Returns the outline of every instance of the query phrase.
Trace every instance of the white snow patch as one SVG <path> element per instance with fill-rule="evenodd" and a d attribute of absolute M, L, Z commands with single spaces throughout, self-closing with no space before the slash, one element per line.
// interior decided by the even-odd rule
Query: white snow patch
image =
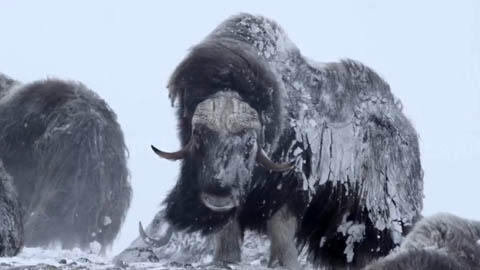
<path fill-rule="evenodd" d="M 1 92 L 0 95 L 0 104 L 5 103 L 7 103 L 13 97 L 22 90 L 24 89 L 22 84 L 18 83 L 15 83 L 14 85 L 7 89 L 4 89 L 2 94 Z"/>
<path fill-rule="evenodd" d="M 282 188 L 282 183 L 280 182 L 277 186 L 276 188 L 279 190 L 283 189 Z"/>
<path fill-rule="evenodd" d="M 0 258 L 0 263 L 8 264 L 14 267 L 30 265 L 45 264 L 56 266 L 62 266 L 59 262 L 60 260 L 65 259 L 67 263 L 76 262 L 79 266 L 87 264 L 99 264 L 95 269 L 102 269 L 98 266 L 103 265 L 109 261 L 104 257 L 89 253 L 82 252 L 80 249 L 76 248 L 72 250 L 54 249 L 32 248 L 24 248 L 16 257 Z M 92 266 L 88 265 L 86 269 L 94 269 Z"/>
<path fill-rule="evenodd" d="M 392 222 L 391 225 L 391 232 L 392 238 L 395 244 L 401 244 L 404 238 L 403 235 L 403 230 L 401 224 L 397 222 Z"/>
<path fill-rule="evenodd" d="M 105 216 L 104 219 L 103 225 L 106 226 L 107 226 L 112 223 L 112 221 L 110 217 L 109 216 Z"/>
<path fill-rule="evenodd" d="M 322 247 L 323 247 L 326 241 L 326 237 L 324 236 L 323 236 L 320 241 L 320 242 L 319 246 Z"/>
<path fill-rule="evenodd" d="M 213 256 L 209 254 L 207 255 L 206 256 L 202 258 L 202 263 L 205 264 L 209 263 L 213 261 Z"/>
<path fill-rule="evenodd" d="M 306 59 L 307 64 L 314 68 L 319 69 L 323 69 L 327 68 L 327 64 L 323 62 L 321 62 L 311 59 L 307 57 L 304 57 L 305 61 Z"/>
<path fill-rule="evenodd" d="M 293 155 L 296 156 L 300 155 L 303 151 L 301 148 L 298 147 L 294 150 Z"/>
<path fill-rule="evenodd" d="M 262 260 L 259 259 L 255 260 L 251 262 L 250 261 L 250 265 L 254 265 L 257 266 L 261 265 L 261 261 Z"/>
<path fill-rule="evenodd" d="M 95 241 L 89 243 L 89 247 L 92 253 L 95 254 L 99 254 L 101 250 L 102 246 L 99 242 Z"/>
<path fill-rule="evenodd" d="M 349 214 L 350 213 L 346 213 L 343 218 L 342 224 L 337 228 L 337 232 L 341 233 L 347 237 L 346 242 L 346 247 L 344 253 L 349 263 L 353 261 L 354 255 L 354 248 L 355 244 L 363 241 L 365 234 L 365 224 L 359 224 L 352 221 L 345 221 Z"/>
<path fill-rule="evenodd" d="M 375 224 L 375 226 L 379 231 L 383 231 L 386 227 L 385 221 L 382 219 L 378 219 Z"/>

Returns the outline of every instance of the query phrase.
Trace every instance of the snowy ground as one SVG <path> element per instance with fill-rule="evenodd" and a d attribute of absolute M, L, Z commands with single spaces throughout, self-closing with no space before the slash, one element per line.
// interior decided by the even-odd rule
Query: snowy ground
<path fill-rule="evenodd" d="M 10 258 L 0 258 L 0 269 L 10 269 L 47 270 L 57 270 L 96 269 L 100 270 L 117 269 L 147 269 L 151 270 L 174 269 L 195 269 L 197 265 L 184 265 L 177 263 L 164 260 L 157 262 L 114 263 L 112 259 L 85 252 L 78 250 L 50 250 L 38 248 L 25 248 L 18 256 Z M 232 269 L 262 269 L 264 268 L 254 263 L 240 266 L 232 266 Z M 209 269 L 214 269 L 217 267 L 209 267 Z"/>
<path fill-rule="evenodd" d="M 151 270 L 176 269 L 180 270 L 187 269 L 189 270 L 201 268 L 210 269 L 219 269 L 248 270 L 253 269 L 266 270 L 268 257 L 268 241 L 265 237 L 254 234 L 247 234 L 245 240 L 242 251 L 242 263 L 224 267 L 216 266 L 206 266 L 212 259 L 208 245 L 208 240 L 202 239 L 192 239 L 197 236 L 194 235 L 182 244 L 174 239 L 173 244 L 161 249 L 155 249 L 138 247 L 131 250 L 127 250 L 123 252 L 122 260 L 100 256 L 91 252 L 85 252 L 78 249 L 70 250 L 53 249 L 31 248 L 25 248 L 18 256 L 10 258 L 0 258 L 0 269 L 53 270 L 66 270 L 89 269 L 107 270 L 112 269 L 124 269 L 139 270 L 146 269 Z M 200 256 L 189 256 L 189 260 L 194 259 L 191 262 L 185 261 L 185 254 L 190 255 L 189 252 L 200 253 Z M 186 251 L 184 245 L 188 243 L 191 249 Z M 123 260 L 129 261 L 126 264 Z M 196 242 L 192 246 L 192 241 Z"/>
<path fill-rule="evenodd" d="M 175 269 L 183 270 L 184 269 L 196 269 L 200 268 L 211 269 L 236 269 L 240 270 L 259 269 L 271 269 L 266 267 L 266 261 L 257 260 L 243 263 L 239 265 L 230 265 L 226 267 L 210 266 L 203 266 L 199 264 L 185 265 L 165 260 L 157 262 L 140 262 L 123 264 L 113 262 L 111 258 L 102 257 L 92 254 L 85 253 L 80 251 L 54 250 L 48 250 L 36 248 L 25 248 L 17 257 L 0 259 L 0 269 L 4 269 L 53 270 L 60 270 L 95 269 L 101 270 L 118 269 L 128 269 L 137 270 L 145 269 L 152 270 Z"/>

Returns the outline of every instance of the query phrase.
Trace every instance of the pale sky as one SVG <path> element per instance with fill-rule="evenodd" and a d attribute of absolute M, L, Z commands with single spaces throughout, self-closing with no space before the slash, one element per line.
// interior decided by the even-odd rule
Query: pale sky
<path fill-rule="evenodd" d="M 129 165 L 134 196 L 125 224 L 113 247 L 112 254 L 120 252 L 138 235 L 137 228 L 138 221 L 148 224 L 156 212 L 167 191 L 174 185 L 178 172 L 178 164 L 159 159 L 149 150 L 152 143 L 165 150 L 176 150 L 179 144 L 176 134 L 174 111 L 170 106 L 165 86 L 170 74 L 192 46 L 200 41 L 220 23 L 231 15 L 243 12 L 263 15 L 278 22 L 305 56 L 322 62 L 335 61 L 344 58 L 356 59 L 376 70 L 390 85 L 393 92 L 403 103 L 404 110 L 419 134 L 425 185 L 424 215 L 429 215 L 440 211 L 453 213 L 468 218 L 480 220 L 480 74 L 480 1 L 398 1 L 394 4 L 383 1 L 315 1 L 308 2 L 264 1 L 198 1 L 50 1 L 6 1 L 0 1 L 0 72 L 24 82 L 51 77 L 81 81 L 104 98 L 116 112 L 125 134 L 130 154 Z"/>

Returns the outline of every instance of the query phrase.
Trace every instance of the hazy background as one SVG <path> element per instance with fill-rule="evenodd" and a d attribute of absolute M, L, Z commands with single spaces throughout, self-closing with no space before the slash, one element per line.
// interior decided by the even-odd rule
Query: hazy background
<path fill-rule="evenodd" d="M 230 15 L 245 12 L 264 15 L 277 21 L 305 55 L 318 61 L 336 61 L 342 58 L 356 59 L 373 68 L 390 84 L 394 94 L 402 100 L 405 114 L 410 118 L 420 136 L 422 160 L 425 173 L 425 216 L 444 210 L 468 218 L 480 218 L 480 1 L 401 1 L 391 5 L 381 1 L 336 1 L 332 3 L 282 3 L 278 1 L 208 1 L 111 1 L 6 1 L 0 1 L 0 72 L 24 82 L 50 77 L 79 80 L 102 96 L 116 112 L 123 128 L 130 153 L 129 165 L 134 196 L 127 218 L 120 235 L 113 247 L 112 254 L 116 254 L 128 245 L 138 234 L 137 225 L 140 220 L 148 224 L 156 212 L 167 191 L 174 185 L 178 172 L 176 163 L 158 159 L 149 149 L 152 143 L 165 150 L 177 150 L 176 125 L 165 87 L 169 76 L 191 46 L 199 42 L 216 26 Z"/>

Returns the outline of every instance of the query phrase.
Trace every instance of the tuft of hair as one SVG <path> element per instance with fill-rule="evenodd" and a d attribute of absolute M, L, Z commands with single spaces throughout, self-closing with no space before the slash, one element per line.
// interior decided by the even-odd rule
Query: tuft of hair
<path fill-rule="evenodd" d="M 132 190 L 129 181 L 129 174 L 126 164 L 127 152 L 122 131 L 117 121 L 116 115 L 100 97 L 80 83 L 53 79 L 49 79 L 17 87 L 6 102 L 0 104 L 0 155 L 13 178 L 18 191 L 20 200 L 25 208 L 25 242 L 27 246 L 47 245 L 59 240 L 63 248 L 81 247 L 88 248 L 90 242 L 96 241 L 102 245 L 103 250 L 112 243 L 120 228 L 130 204 Z"/>
<path fill-rule="evenodd" d="M 17 199 L 17 193 L 14 187 L 12 178 L 6 171 L 0 158 L 0 257 L 17 255 L 23 246 L 24 234 L 21 207 Z"/>

